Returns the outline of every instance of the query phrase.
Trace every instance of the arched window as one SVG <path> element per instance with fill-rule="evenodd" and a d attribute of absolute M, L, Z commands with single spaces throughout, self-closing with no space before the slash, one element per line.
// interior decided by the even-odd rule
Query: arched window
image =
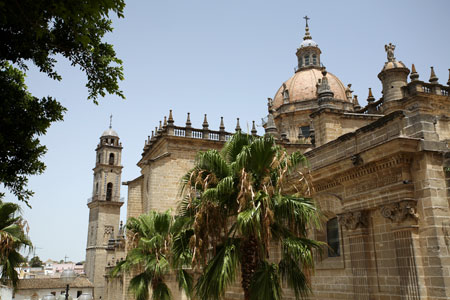
<path fill-rule="evenodd" d="M 313 65 L 317 65 L 317 58 L 316 54 L 314 54 L 312 55 L 313 61 Z"/>
<path fill-rule="evenodd" d="M 111 201 L 112 199 L 113 184 L 110 181 L 107 185 L 106 200 L 107 201 Z"/>
<path fill-rule="evenodd" d="M 102 155 L 103 154 L 99 153 L 97 158 L 98 160 L 97 161 L 100 165 L 101 161 Z"/>
<path fill-rule="evenodd" d="M 327 221 L 326 225 L 327 241 L 328 247 L 329 245 L 328 252 L 328 257 L 336 257 L 340 256 L 340 249 L 339 232 L 338 219 L 335 217 Z"/>
<path fill-rule="evenodd" d="M 110 153 L 109 158 L 109 165 L 114 165 L 114 154 L 112 153 Z"/>
<path fill-rule="evenodd" d="M 97 196 L 98 192 L 99 186 L 97 181 L 96 186 L 96 191 L 95 193 Z"/>
<path fill-rule="evenodd" d="M 305 58 L 305 66 L 308 66 L 310 64 L 310 60 L 309 55 L 305 55 L 304 60 Z"/>

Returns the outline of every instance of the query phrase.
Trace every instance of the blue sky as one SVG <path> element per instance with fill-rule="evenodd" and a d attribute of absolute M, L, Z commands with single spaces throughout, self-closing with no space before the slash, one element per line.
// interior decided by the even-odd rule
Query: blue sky
<path fill-rule="evenodd" d="M 122 100 L 114 96 L 106 96 L 97 106 L 87 100 L 86 79 L 84 74 L 61 59 L 57 66 L 63 78 L 62 82 L 51 81 L 32 67 L 26 81 L 32 93 L 38 96 L 54 96 L 68 109 L 64 122 L 54 124 L 40 141 L 49 148 L 43 160 L 48 165 L 45 174 L 31 178 L 29 186 L 35 191 L 31 209 L 24 208 L 24 216 L 29 222 L 31 239 L 37 247 L 36 254 L 42 258 L 62 259 L 66 254 L 69 260 L 82 261 L 85 257 L 88 217 L 87 199 L 91 196 L 96 144 L 101 134 L 109 125 L 109 115 L 113 114 L 113 127 L 118 133 L 123 144 L 123 182 L 139 176 L 138 161 L 146 138 L 172 108 L 176 125 L 184 125 L 188 111 L 194 127 L 200 127 L 206 112 L 211 129 L 218 129 L 221 115 L 224 117 L 226 129 L 232 131 L 239 116 L 242 129 L 251 126 L 251 120 L 259 121 L 267 114 L 266 97 L 273 97 L 279 86 L 293 74 L 296 63 L 295 51 L 301 42 L 304 32 L 303 16 L 309 15 L 311 36 L 322 50 L 321 62 L 345 84 L 351 83 L 362 105 L 367 97 L 368 87 L 372 88 L 377 99 L 381 96 L 381 85 L 377 77 L 386 59 L 384 45 L 391 42 L 397 46 L 395 56 L 409 67 L 414 63 L 421 79 L 427 81 L 430 74 L 430 65 L 434 67 L 440 83 L 447 83 L 450 64 L 450 41 L 448 37 L 450 1 L 253 1 L 249 0 L 207 1 L 166 0 L 162 1 L 128 1 L 124 19 L 113 19 L 114 32 L 106 37 L 115 47 L 117 56 L 123 60 L 125 77 L 120 86 L 128 99 Z M 126 187 L 121 188 L 122 197 L 126 197 Z"/>

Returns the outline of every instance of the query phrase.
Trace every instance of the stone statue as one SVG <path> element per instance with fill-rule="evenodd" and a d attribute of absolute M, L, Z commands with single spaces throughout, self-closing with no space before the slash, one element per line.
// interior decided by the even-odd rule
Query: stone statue
<path fill-rule="evenodd" d="M 390 45 L 385 45 L 385 51 L 387 52 L 387 56 L 388 62 L 392 62 L 395 61 L 394 53 L 395 47 L 396 46 L 391 43 L 388 44 Z"/>
<path fill-rule="evenodd" d="M 352 96 L 353 90 L 351 90 L 351 88 L 352 84 L 348 84 L 346 89 L 345 90 L 346 98 L 350 101 L 352 100 L 353 94 Z"/>

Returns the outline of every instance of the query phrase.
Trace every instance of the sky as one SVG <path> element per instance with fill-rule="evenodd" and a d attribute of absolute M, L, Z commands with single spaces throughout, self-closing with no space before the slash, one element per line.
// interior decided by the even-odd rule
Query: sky
<path fill-rule="evenodd" d="M 127 100 L 108 95 L 96 105 L 87 100 L 86 76 L 59 56 L 57 68 L 63 79 L 60 83 L 50 79 L 31 66 L 26 80 L 29 90 L 37 97 L 54 96 L 68 109 L 63 122 L 54 123 L 40 141 L 47 146 L 48 152 L 43 158 L 47 168 L 44 174 L 30 178 L 29 187 L 35 192 L 30 209 L 23 205 L 23 214 L 30 227 L 30 236 L 38 256 L 43 260 L 47 259 L 81 261 L 85 259 L 88 219 L 87 199 L 92 195 L 95 148 L 103 131 L 109 127 L 109 115 L 113 114 L 112 127 L 118 134 L 123 145 L 122 162 L 122 181 L 128 181 L 140 176 L 137 165 L 146 139 L 171 108 L 176 125 L 184 126 L 187 112 L 191 113 L 193 127 L 200 128 L 206 112 L 211 130 L 218 130 L 221 115 L 227 131 L 234 131 L 237 116 L 243 129 L 250 127 L 253 119 L 258 125 L 267 114 L 267 97 L 273 97 L 283 82 L 293 75 L 296 64 L 295 53 L 303 38 L 305 22 L 303 17 L 308 14 L 311 35 L 322 51 L 321 62 L 346 85 L 350 83 L 361 104 L 365 105 L 369 86 L 378 100 L 381 96 L 381 84 L 377 77 L 386 59 L 384 45 L 390 42 L 396 45 L 395 56 L 409 67 L 414 63 L 422 81 L 428 81 L 432 65 L 442 85 L 448 81 L 450 64 L 450 41 L 448 37 L 450 1 L 299 1 L 228 0 L 224 1 L 193 0 L 127 1 L 124 19 L 113 18 L 114 31 L 106 36 L 106 40 L 114 45 L 118 57 L 123 60 L 125 80 L 119 84 Z M 127 197 L 127 187 L 121 186 L 121 197 Z M 125 221 L 126 209 L 124 204 L 120 218 Z M 5 200 L 13 202 L 13 197 L 8 195 Z"/>

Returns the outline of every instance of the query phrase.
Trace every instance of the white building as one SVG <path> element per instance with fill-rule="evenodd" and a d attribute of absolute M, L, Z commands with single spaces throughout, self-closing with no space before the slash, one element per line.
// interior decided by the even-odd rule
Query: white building
<path fill-rule="evenodd" d="M 19 284 L 13 299 L 18 300 L 39 300 L 43 298 L 43 296 L 51 294 L 57 296 L 65 293 L 66 285 L 60 278 L 34 278 L 30 279 L 23 279 L 19 281 Z M 86 293 L 93 294 L 93 286 L 86 276 L 78 276 L 69 286 L 69 296 L 73 299 L 78 298 L 82 293 Z"/>

